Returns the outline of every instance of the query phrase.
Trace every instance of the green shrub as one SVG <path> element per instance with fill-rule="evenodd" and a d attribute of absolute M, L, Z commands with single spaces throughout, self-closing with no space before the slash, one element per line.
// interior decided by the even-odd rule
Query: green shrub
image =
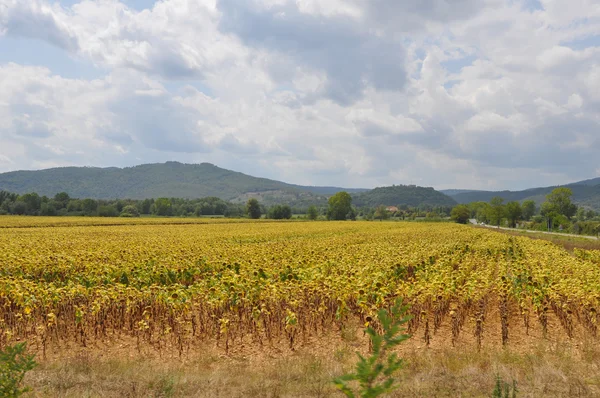
<path fill-rule="evenodd" d="M 26 355 L 26 343 L 18 343 L 17 345 L 6 347 L 4 351 L 0 351 L 0 397 L 19 397 L 30 389 L 26 387 L 21 387 L 23 379 L 27 371 L 32 370 L 37 364 L 34 360 L 34 355 Z"/>
<path fill-rule="evenodd" d="M 394 373 L 403 367 L 403 360 L 390 350 L 412 336 L 402 333 L 406 330 L 400 327 L 409 321 L 411 317 L 407 315 L 407 307 L 403 307 L 399 299 L 392 308 L 390 313 L 384 309 L 379 310 L 377 317 L 383 330 L 379 332 L 371 326 L 367 327 L 365 331 L 369 336 L 372 347 L 372 354 L 366 358 L 357 352 L 359 359 L 354 373 L 349 373 L 334 379 L 335 386 L 348 397 L 374 398 L 392 391 L 398 388 L 393 377 Z"/>

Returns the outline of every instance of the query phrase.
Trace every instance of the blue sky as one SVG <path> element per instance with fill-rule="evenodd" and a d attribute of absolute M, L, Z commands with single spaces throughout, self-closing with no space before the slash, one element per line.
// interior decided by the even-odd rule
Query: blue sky
<path fill-rule="evenodd" d="M 600 3 L 594 0 L 427 0 L 418 2 L 401 0 L 71 0 L 0 0 L 0 172 L 64 166 L 126 166 L 161 161 L 206 162 L 250 174 L 299 184 L 365 187 L 412 183 L 439 188 L 514 189 L 560 184 L 600 176 L 600 13 Z"/>

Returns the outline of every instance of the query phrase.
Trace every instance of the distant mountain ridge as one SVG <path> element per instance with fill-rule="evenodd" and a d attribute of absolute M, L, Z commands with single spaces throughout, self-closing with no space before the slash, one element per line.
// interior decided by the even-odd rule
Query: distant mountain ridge
<path fill-rule="evenodd" d="M 33 171 L 15 171 L 0 174 L 0 190 L 21 194 L 33 192 L 50 197 L 60 192 L 67 192 L 71 197 L 80 198 L 109 199 L 140 199 L 166 197 L 172 197 L 192 199 L 212 196 L 236 203 L 242 203 L 255 196 L 261 203 L 268 205 L 283 203 L 293 206 L 305 207 L 312 204 L 325 205 L 329 196 L 341 191 L 348 191 L 355 199 L 355 203 L 372 206 L 405 204 L 413 206 L 425 205 L 430 206 L 452 205 L 457 204 L 454 200 L 433 189 L 411 186 L 401 186 L 378 188 L 372 190 L 335 187 L 301 186 L 264 178 L 254 177 L 238 172 L 221 168 L 210 163 L 192 164 L 185 164 L 177 162 L 165 162 L 122 168 L 110 167 L 106 168 L 88 167 L 64 167 Z"/>

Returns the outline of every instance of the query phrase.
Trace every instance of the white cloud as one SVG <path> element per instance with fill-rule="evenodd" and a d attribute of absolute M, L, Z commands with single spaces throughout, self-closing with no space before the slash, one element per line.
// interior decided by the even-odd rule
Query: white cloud
<path fill-rule="evenodd" d="M 135 11 L 116 0 L 82 1 L 68 8 L 45 0 L 0 0 L 0 35 L 28 40 L 43 40 L 95 65 L 103 77 L 93 80 L 63 78 L 56 68 L 13 63 L 0 63 L 0 171 L 56 165 L 124 165 L 163 160 L 206 161 L 253 174 L 310 184 L 369 186 L 412 182 L 439 187 L 514 188 L 558 184 L 593 176 L 600 147 L 600 6 L 595 0 L 541 0 L 542 9 L 531 9 L 525 0 L 428 0 L 424 1 L 358 0 L 162 0 L 147 10 Z"/>

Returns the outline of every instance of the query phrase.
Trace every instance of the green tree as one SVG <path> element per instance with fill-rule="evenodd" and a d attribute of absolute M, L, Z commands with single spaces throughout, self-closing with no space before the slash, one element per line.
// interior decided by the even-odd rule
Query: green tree
<path fill-rule="evenodd" d="M 352 199 L 350 195 L 345 191 L 341 191 L 329 198 L 328 203 L 329 207 L 327 213 L 327 218 L 331 220 L 344 220 L 348 218 L 347 216 L 352 214 Z"/>
<path fill-rule="evenodd" d="M 511 201 L 506 204 L 505 211 L 505 215 L 509 222 L 509 226 L 512 228 L 516 228 L 516 224 L 522 217 L 523 211 L 520 203 L 515 201 Z"/>
<path fill-rule="evenodd" d="M 258 219 L 260 218 L 262 213 L 261 210 L 260 205 L 257 199 L 255 198 L 250 198 L 247 203 L 246 206 L 246 213 L 250 218 L 254 219 Z"/>
<path fill-rule="evenodd" d="M 451 219 L 456 222 L 462 224 L 467 224 L 469 220 L 470 216 L 470 210 L 468 206 L 464 204 L 459 204 L 452 209 L 451 214 Z"/>
<path fill-rule="evenodd" d="M 151 199 L 144 199 L 140 204 L 139 208 L 139 212 L 142 214 L 150 214 L 153 202 Z"/>
<path fill-rule="evenodd" d="M 91 215 L 95 213 L 96 212 L 98 207 L 98 203 L 97 201 L 93 199 L 88 198 L 81 201 L 81 208 L 83 212 L 87 215 Z"/>
<path fill-rule="evenodd" d="M 576 218 L 578 222 L 585 221 L 586 219 L 585 213 L 586 213 L 584 208 L 580 207 L 579 207 L 575 215 Z"/>
<path fill-rule="evenodd" d="M 59 210 L 63 208 L 66 208 L 70 200 L 70 199 L 69 195 L 65 192 L 60 192 L 62 193 L 57 193 L 54 197 L 54 201 L 56 202 L 57 210 Z"/>
<path fill-rule="evenodd" d="M 55 208 L 53 204 L 51 203 L 42 203 L 40 209 L 40 215 L 45 216 L 55 216 L 57 213 Z"/>
<path fill-rule="evenodd" d="M 535 215 L 536 211 L 536 205 L 534 201 L 532 200 L 524 200 L 522 204 L 522 216 L 525 221 L 529 221 Z"/>
<path fill-rule="evenodd" d="M 292 217 L 292 213 L 291 208 L 287 205 L 275 205 L 270 208 L 267 214 L 267 217 L 271 219 L 289 219 Z"/>
<path fill-rule="evenodd" d="M 13 202 L 10 207 L 10 213 L 18 215 L 22 215 L 26 214 L 27 210 L 27 204 L 24 202 L 19 200 L 14 202 Z"/>
<path fill-rule="evenodd" d="M 154 212 L 156 215 L 163 216 L 167 216 L 171 215 L 171 201 L 167 198 L 159 198 L 155 200 L 154 205 Z"/>
<path fill-rule="evenodd" d="M 318 217 L 318 210 L 316 206 L 312 205 L 308 207 L 306 217 L 310 220 L 316 220 Z"/>
<path fill-rule="evenodd" d="M 555 188 L 550 194 L 546 195 L 546 202 L 543 203 L 542 208 L 545 214 L 553 213 L 553 212 L 564 216 L 569 219 L 576 214 L 577 210 L 577 206 L 571 202 L 572 190 L 569 188 L 563 187 Z"/>
<path fill-rule="evenodd" d="M 82 201 L 77 199 L 70 199 L 66 207 L 66 210 L 69 212 L 78 212 L 82 211 L 81 205 Z"/>
<path fill-rule="evenodd" d="M 98 216 L 103 217 L 115 217 L 119 216 L 119 213 L 115 207 L 111 205 L 102 205 L 104 206 L 99 206 L 98 211 Z"/>
<path fill-rule="evenodd" d="M 120 214 L 121 217 L 139 217 L 140 215 L 137 207 L 133 205 L 126 205 L 122 210 Z"/>
<path fill-rule="evenodd" d="M 483 223 L 487 223 L 486 224 L 490 222 L 489 218 L 490 208 L 490 204 L 486 202 L 476 202 L 477 205 L 472 208 L 471 210 L 471 214 L 477 221 L 478 222 Z"/>
<path fill-rule="evenodd" d="M 26 211 L 27 214 L 34 215 L 38 213 L 40 209 L 41 204 L 41 200 L 40 196 L 36 193 L 29 193 L 19 196 L 18 200 L 26 203 L 27 208 Z"/>
<path fill-rule="evenodd" d="M 504 201 L 501 197 L 495 196 L 490 201 L 490 205 L 488 211 L 488 216 L 489 220 L 492 225 L 500 226 L 501 221 L 505 216 L 505 207 L 502 202 Z"/>

